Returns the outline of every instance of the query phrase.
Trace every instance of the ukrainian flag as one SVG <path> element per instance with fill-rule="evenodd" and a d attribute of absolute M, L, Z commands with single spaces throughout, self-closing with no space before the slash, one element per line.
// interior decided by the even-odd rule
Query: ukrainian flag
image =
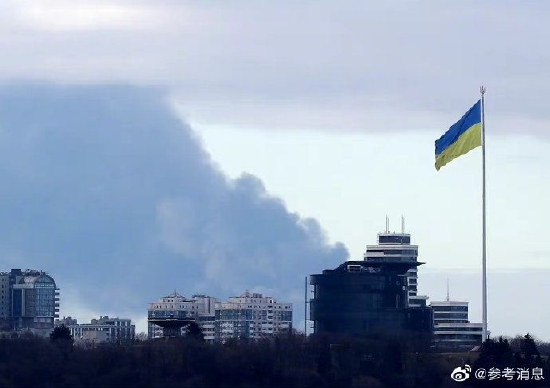
<path fill-rule="evenodd" d="M 436 171 L 454 159 L 469 152 L 482 144 L 481 106 L 481 100 L 480 100 L 470 108 L 460 120 L 450 127 L 448 131 L 435 142 L 435 163 Z"/>

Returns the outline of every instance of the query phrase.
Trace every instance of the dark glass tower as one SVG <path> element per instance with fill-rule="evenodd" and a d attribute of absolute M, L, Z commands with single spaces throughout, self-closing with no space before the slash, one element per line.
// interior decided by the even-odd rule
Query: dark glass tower
<path fill-rule="evenodd" d="M 422 264 L 416 261 L 412 262 L 385 259 L 378 261 L 349 261 L 332 270 L 324 270 L 322 274 L 311 275 L 310 282 L 314 287 L 314 295 L 310 306 L 310 318 L 314 323 L 315 333 L 349 334 L 353 335 L 385 332 L 389 334 L 395 334 L 407 331 L 425 332 L 430 333 L 433 329 L 433 323 L 432 312 L 430 308 L 409 308 L 408 301 L 407 273 L 410 269 Z"/>

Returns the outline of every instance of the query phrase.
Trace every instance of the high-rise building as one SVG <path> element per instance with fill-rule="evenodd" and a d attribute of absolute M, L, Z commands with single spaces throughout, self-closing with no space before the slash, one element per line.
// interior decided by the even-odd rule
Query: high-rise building
<path fill-rule="evenodd" d="M 444 301 L 432 301 L 430 304 L 433 310 L 434 324 L 434 344 L 436 349 L 442 351 L 467 351 L 482 343 L 482 335 L 483 325 L 480 323 L 470 323 L 468 316 L 468 302 L 460 301 L 452 301 L 448 298 Z"/>
<path fill-rule="evenodd" d="M 409 308 L 408 303 L 407 272 L 412 268 L 422 264 L 415 261 L 395 260 L 385 258 L 382 260 L 346 261 L 336 268 L 325 270 L 320 274 L 310 275 L 310 282 L 314 287 L 313 292 L 314 296 L 310 303 L 310 318 L 314 323 L 314 330 L 316 334 L 324 333 L 356 335 L 385 333 L 391 335 L 410 331 L 430 334 L 433 328 L 432 310 L 428 307 Z"/>
<path fill-rule="evenodd" d="M 281 303 L 276 301 L 273 297 L 267 296 L 257 293 L 249 293 L 248 291 L 238 297 L 230 297 L 227 302 L 219 303 L 216 309 L 216 316 L 215 323 L 217 340 L 223 342 L 230 338 L 238 338 L 243 337 L 257 339 L 267 336 L 271 336 L 280 332 L 292 329 L 292 315 L 293 309 L 291 303 Z"/>
<path fill-rule="evenodd" d="M 0 317 L 9 328 L 14 330 L 29 329 L 38 332 L 44 331 L 46 333 L 54 327 L 54 319 L 58 317 L 59 307 L 59 291 L 53 278 L 44 271 L 34 270 L 29 270 L 13 269 L 9 272 L 0 273 Z"/>
<path fill-rule="evenodd" d="M 386 218 L 386 229 L 383 233 L 378 233 L 377 245 L 367 245 L 364 260 L 370 262 L 374 262 L 386 260 L 398 261 L 412 263 L 418 263 L 418 245 L 411 245 L 411 234 L 405 233 L 404 220 L 402 217 L 402 229 L 401 233 L 390 232 L 389 227 L 389 220 Z M 418 295 L 418 272 L 417 265 L 413 265 L 407 272 L 407 283 L 409 307 L 426 307 L 427 296 Z"/>

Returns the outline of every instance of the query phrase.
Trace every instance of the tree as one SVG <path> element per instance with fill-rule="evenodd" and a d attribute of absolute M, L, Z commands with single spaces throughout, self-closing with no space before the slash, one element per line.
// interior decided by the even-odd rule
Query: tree
<path fill-rule="evenodd" d="M 72 343 L 74 342 L 69 328 L 64 325 L 60 325 L 60 326 L 54 328 L 54 329 L 50 335 L 50 340 L 55 343 L 60 341 Z"/>
<path fill-rule="evenodd" d="M 145 332 L 141 332 L 135 335 L 135 341 L 138 342 L 142 342 L 148 340 L 148 336 Z"/>
<path fill-rule="evenodd" d="M 537 348 L 535 341 L 532 336 L 528 333 L 522 338 L 524 338 L 521 344 L 521 349 L 523 353 L 526 358 L 531 358 L 537 356 L 539 356 L 539 352 Z"/>
<path fill-rule="evenodd" d="M 189 323 L 186 328 L 186 338 L 192 339 L 203 342 L 205 341 L 203 332 L 199 325 L 196 322 L 192 321 L 194 322 Z"/>

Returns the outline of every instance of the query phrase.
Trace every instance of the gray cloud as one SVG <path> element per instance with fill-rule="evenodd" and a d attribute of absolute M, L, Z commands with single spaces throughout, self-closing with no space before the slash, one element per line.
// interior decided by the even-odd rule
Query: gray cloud
<path fill-rule="evenodd" d="M 435 114 L 443 114 L 445 123 L 459 114 L 478 96 L 477 89 L 482 83 L 488 85 L 488 105 L 491 115 L 545 121 L 550 119 L 546 104 L 550 91 L 550 55 L 544 43 L 550 38 L 548 3 L 542 1 L 526 3 L 512 1 L 477 4 L 429 2 L 396 2 L 370 3 L 362 1 L 328 2 L 216 2 L 199 4 L 195 2 L 117 2 L 109 6 L 89 6 L 85 17 L 79 17 L 79 8 L 71 2 L 59 1 L 53 10 L 20 6 L 16 1 L 4 7 L 0 32 L 0 77 L 48 80 L 64 83 L 127 82 L 133 84 L 164 85 L 173 90 L 192 118 L 213 123 L 281 128 L 297 127 L 363 130 L 394 130 L 438 128 L 439 124 L 429 119 Z M 528 126 L 524 131 L 547 138 L 548 130 L 546 125 L 541 127 Z M 395 124 L 384 122 L 383 115 L 399 119 Z M 515 128 L 499 127 L 497 131 L 512 132 Z M 411 123 L 410 116 L 428 115 Z"/>
<path fill-rule="evenodd" d="M 281 299 L 290 298 L 296 303 L 305 275 L 321 270 L 326 265 L 333 266 L 346 259 L 348 253 L 342 244 L 329 245 L 318 222 L 288 212 L 282 200 L 270 196 L 259 179 L 247 173 L 235 180 L 228 180 L 214 165 L 189 127 L 181 122 L 169 108 L 163 90 L 120 86 L 62 87 L 27 85 L 5 85 L 0 88 L 0 208 L 0 254 L 11 267 L 35 267 L 49 271 L 65 293 L 78 293 L 85 308 L 120 313 L 144 313 L 147 303 L 176 288 L 186 294 L 201 292 L 224 297 L 241 292 L 245 289 L 271 291 Z"/>

